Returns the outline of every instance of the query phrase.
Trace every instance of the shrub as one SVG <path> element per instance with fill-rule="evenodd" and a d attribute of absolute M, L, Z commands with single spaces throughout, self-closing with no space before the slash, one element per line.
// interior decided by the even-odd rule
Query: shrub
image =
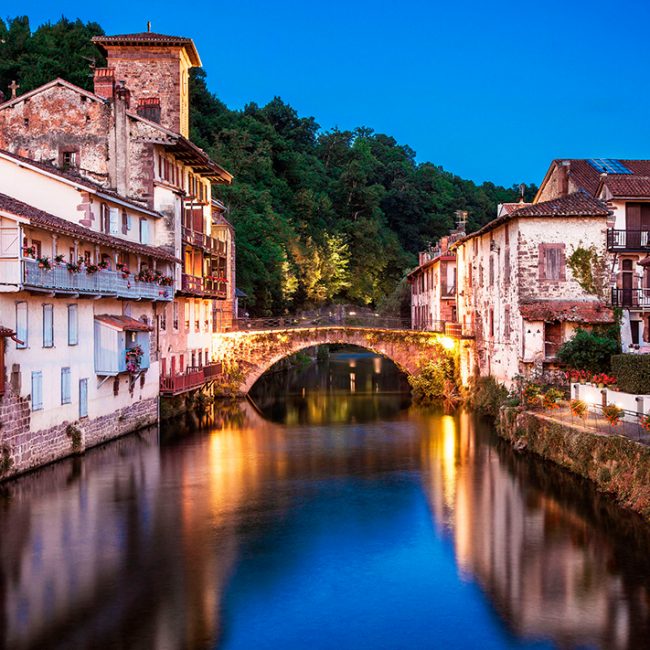
<path fill-rule="evenodd" d="M 618 426 L 620 423 L 624 413 L 623 409 L 619 407 L 614 404 L 609 404 L 603 408 L 603 415 L 610 425 L 614 426 Z"/>
<path fill-rule="evenodd" d="M 650 355 L 632 354 L 613 355 L 611 361 L 613 374 L 616 378 L 619 389 L 624 392 L 636 394 L 650 394 Z"/>
<path fill-rule="evenodd" d="M 609 331 L 602 333 L 578 329 L 573 337 L 559 348 L 557 356 L 559 361 L 579 370 L 587 370 L 593 373 L 610 371 L 610 357 L 620 352 L 620 346 L 618 341 Z"/>
<path fill-rule="evenodd" d="M 421 365 L 417 373 L 409 376 L 408 381 L 411 386 L 414 402 L 418 404 L 429 404 L 433 402 L 447 398 L 450 390 L 450 382 L 455 388 L 455 366 L 453 358 L 443 355 L 439 359 L 427 361 Z"/>
<path fill-rule="evenodd" d="M 582 400 L 576 399 L 572 399 L 569 404 L 572 415 L 584 419 L 586 418 L 588 411 L 588 406 L 586 402 Z"/>
<path fill-rule="evenodd" d="M 471 379 L 467 395 L 467 403 L 469 407 L 482 414 L 494 417 L 498 415 L 500 407 L 504 405 L 509 396 L 508 391 L 504 385 L 497 382 L 495 378 L 490 376 Z"/>
<path fill-rule="evenodd" d="M 549 409 L 554 409 L 559 408 L 558 402 L 564 398 L 564 393 L 560 390 L 556 388 L 550 387 L 546 392 L 543 397 L 543 404 L 544 408 Z"/>
<path fill-rule="evenodd" d="M 541 386 L 535 383 L 527 383 L 524 388 L 522 393 L 525 407 L 535 407 L 540 405 Z"/>

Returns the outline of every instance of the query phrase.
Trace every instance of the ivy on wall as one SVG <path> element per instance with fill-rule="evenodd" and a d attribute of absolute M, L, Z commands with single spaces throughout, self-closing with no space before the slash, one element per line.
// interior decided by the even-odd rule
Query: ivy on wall
<path fill-rule="evenodd" d="M 588 293 L 593 294 L 601 298 L 606 297 L 606 292 L 609 282 L 607 264 L 607 259 L 605 253 L 599 253 L 595 245 L 591 245 L 590 247 L 586 248 L 582 246 L 577 246 L 567 260 L 567 264 L 579 285 Z"/>

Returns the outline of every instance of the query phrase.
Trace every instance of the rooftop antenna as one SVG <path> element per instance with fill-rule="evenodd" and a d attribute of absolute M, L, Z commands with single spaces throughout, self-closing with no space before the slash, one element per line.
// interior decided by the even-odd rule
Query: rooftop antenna
<path fill-rule="evenodd" d="M 147 32 L 151 33 L 151 21 L 147 21 Z"/>

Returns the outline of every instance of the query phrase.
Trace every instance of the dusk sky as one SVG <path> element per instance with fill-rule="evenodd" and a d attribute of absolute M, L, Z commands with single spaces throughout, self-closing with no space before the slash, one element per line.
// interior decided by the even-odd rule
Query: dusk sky
<path fill-rule="evenodd" d="M 650 158 L 650 40 L 646 31 L 650 20 L 650 2 L 515 2 L 385 2 L 381 1 L 277 2 L 250 1 L 173 3 L 163 0 L 153 3 L 137 0 L 96 3 L 24 1 L 16 5 L 2 3 L 3 18 L 27 13 L 33 28 L 62 16 L 97 21 L 108 34 L 145 31 L 147 19 L 152 22 L 152 31 L 193 37 L 203 61 L 210 89 L 231 108 L 240 108 L 252 100 L 262 105 L 278 94 L 302 115 L 314 116 L 323 129 L 368 126 L 414 148 L 418 161 L 430 161 L 466 178 L 503 183 L 540 182 L 551 159 L 559 157 Z"/>

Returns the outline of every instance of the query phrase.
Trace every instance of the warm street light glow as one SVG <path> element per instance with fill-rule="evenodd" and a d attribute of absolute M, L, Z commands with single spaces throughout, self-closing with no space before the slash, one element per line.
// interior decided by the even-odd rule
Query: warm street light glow
<path fill-rule="evenodd" d="M 454 339 L 451 338 L 446 336 L 442 336 L 440 340 L 441 345 L 447 350 L 453 350 L 455 347 L 455 343 Z"/>

